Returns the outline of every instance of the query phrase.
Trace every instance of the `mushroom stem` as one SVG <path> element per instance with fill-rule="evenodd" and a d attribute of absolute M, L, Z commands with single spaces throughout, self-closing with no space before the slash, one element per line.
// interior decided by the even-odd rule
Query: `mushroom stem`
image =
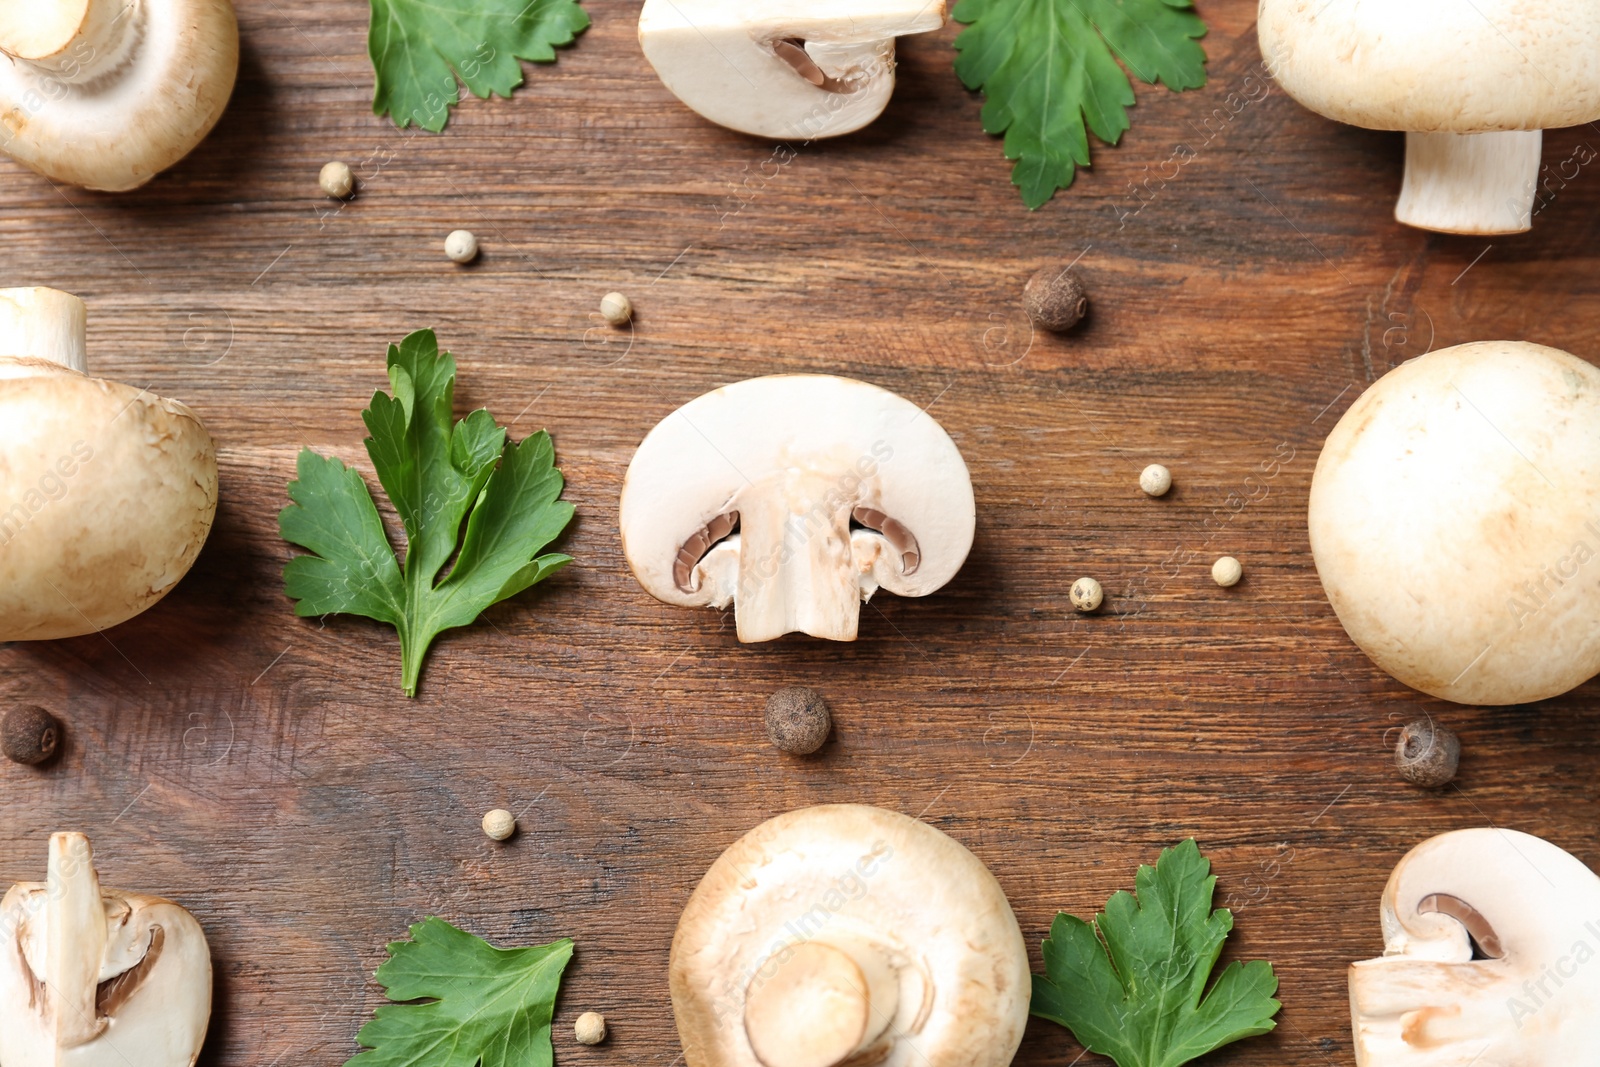
<path fill-rule="evenodd" d="M 86 371 L 86 309 L 83 301 L 72 295 L 49 287 L 0 289 L 0 358 L 36 359 L 49 361 L 82 373 Z"/>
<path fill-rule="evenodd" d="M 1427 230 L 1464 234 L 1505 234 L 1529 231 L 1542 152 L 1542 130 L 1461 134 L 1446 132 L 1407 132 L 1405 175 L 1394 217 L 1402 223 Z"/>
<path fill-rule="evenodd" d="M 899 1007 L 898 974 L 883 950 L 859 937 L 843 936 L 827 940 L 806 941 L 780 952 L 776 971 L 767 975 L 764 969 L 753 978 L 746 992 L 745 1027 L 752 1048 L 764 1067 L 834 1067 L 863 1053 L 887 1031 Z"/>
<path fill-rule="evenodd" d="M 107 940 L 106 915 L 89 840 L 82 833 L 52 833 L 49 846 L 47 884 L 47 916 L 46 989 L 52 1009 L 57 1047 L 64 1049 L 78 1046 L 96 1038 L 104 1027 L 97 1014 L 96 995 Z"/>
<path fill-rule="evenodd" d="M 849 524 L 851 503 L 838 492 L 837 481 L 813 469 L 785 469 L 760 482 L 761 491 L 745 493 L 740 509 L 741 548 L 738 591 L 734 602 L 737 637 L 742 642 L 767 641 L 795 631 L 826 639 L 848 641 L 856 639 L 862 592 L 851 556 Z"/>
<path fill-rule="evenodd" d="M 44 0 L 26 5 L 6 5 L 0 16 L 0 53 L 53 74 L 57 79 L 69 82 L 81 81 L 119 61 L 136 35 L 128 32 L 138 16 L 138 5 L 127 0 Z"/>

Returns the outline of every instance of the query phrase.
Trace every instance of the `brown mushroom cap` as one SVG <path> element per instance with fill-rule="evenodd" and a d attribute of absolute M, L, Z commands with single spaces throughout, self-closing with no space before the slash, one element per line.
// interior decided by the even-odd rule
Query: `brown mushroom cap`
<path fill-rule="evenodd" d="M 1313 476 L 1308 513 L 1310 544 L 1328 599 L 1351 638 L 1382 668 L 1413 688 L 1456 702 L 1499 705 L 1540 700 L 1565 692 L 1600 672 L 1600 370 L 1567 352 L 1522 342 L 1481 342 L 1435 351 L 1396 368 L 1368 388 L 1339 421 L 1324 445 Z"/>
<path fill-rule="evenodd" d="M 239 36 L 231 0 L 144 0 L 134 5 L 115 0 L 39 0 L 33 3 L 4 5 L 0 17 L 0 149 L 48 178 L 92 189 L 116 192 L 138 187 L 188 154 L 217 123 L 230 97 L 238 70 Z"/>
<path fill-rule="evenodd" d="M 1331 119 L 1372 129 L 1469 133 L 1554 128 L 1582 124 L 1600 118 L 1600 62 L 1593 43 L 1600 38 L 1600 5 L 1569 0 L 1520 0 L 1485 13 L 1475 5 L 1454 0 L 1412 0 L 1378 3 L 1355 0 L 1262 0 L 1258 24 L 1261 49 L 1277 81 L 1300 103 Z"/>
<path fill-rule="evenodd" d="M 859 805 L 829 805 L 796 810 L 762 823 L 736 842 L 711 866 L 687 904 L 673 942 L 669 971 L 673 1005 L 688 1067 L 830 1067 L 846 1061 L 900 1067 L 1005 1067 L 1021 1042 L 1032 987 L 1024 942 L 1004 893 L 984 864 L 953 839 L 921 821 L 881 808 Z"/>
<path fill-rule="evenodd" d="M 124 622 L 161 599 L 186 573 L 206 540 L 218 501 L 215 445 L 200 420 L 185 405 L 122 384 L 91 377 L 49 360 L 0 349 L 0 641 L 51 639 L 86 634 Z M 7 298 L 19 291 L 0 291 L 0 320 L 16 303 Z M 57 293 L 67 307 L 82 304 Z"/>

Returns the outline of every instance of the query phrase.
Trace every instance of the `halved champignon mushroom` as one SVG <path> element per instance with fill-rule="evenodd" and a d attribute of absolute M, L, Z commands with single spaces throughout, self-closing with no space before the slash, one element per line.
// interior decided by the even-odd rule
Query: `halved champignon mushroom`
<path fill-rule="evenodd" d="M 138 187 L 188 154 L 217 123 L 233 90 L 238 64 L 240 36 L 230 0 L 33 0 L 0 4 L 0 150 L 51 179 L 96 190 L 118 192 Z"/>
<path fill-rule="evenodd" d="M 1504 705 L 1540 700 L 1566 692 L 1600 671 L 1600 369 L 1555 348 L 1517 342 L 1482 342 L 1435 351 L 1398 367 L 1373 384 L 1346 412 L 1325 442 L 1312 482 L 1308 517 L 1311 548 L 1328 599 L 1351 638 L 1380 666 L 1405 684 L 1441 698 L 1464 703 Z"/>
<path fill-rule="evenodd" d="M 166 899 L 100 887 L 88 838 L 79 833 L 55 833 L 50 838 L 47 882 L 15 884 L 0 902 L 0 1062 L 7 1067 L 191 1067 L 201 1050 L 211 1011 L 212 972 L 208 947 L 201 927 L 184 908 Z"/>
<path fill-rule="evenodd" d="M 959 843 L 925 823 L 885 809 L 861 805 L 829 805 L 802 809 L 766 821 L 733 844 L 710 868 L 686 905 L 673 942 L 669 966 L 672 1002 L 688 1067 L 837 1067 L 848 1064 L 894 1067 L 1005 1067 L 1017 1051 L 1027 1018 L 1031 981 L 1022 934 L 1002 890 L 984 864 Z"/>
<path fill-rule="evenodd" d="M 217 470 L 214 443 L 199 418 L 183 404 L 84 373 L 86 311 L 80 299 L 49 288 L 0 290 L 0 641 L 53 639 L 91 633 L 128 620 L 161 599 L 186 573 L 205 542 L 217 506 Z"/>
<path fill-rule="evenodd" d="M 950 436 L 922 409 L 893 393 L 859 381 L 827 376 L 785 375 L 746 380 L 703 395 L 671 414 L 645 437 L 629 466 L 620 504 L 620 526 L 626 558 L 645 590 L 667 604 L 734 608 L 740 641 L 764 641 L 797 631 L 832 640 L 855 640 L 861 603 L 880 587 L 902 596 L 923 596 L 938 590 L 958 572 L 972 544 L 976 506 L 967 468 Z"/>
<path fill-rule="evenodd" d="M 1383 957 L 1351 964 L 1349 978 L 1357 1067 L 1468 1067 L 1472 1065 L 1574 1065 L 1594 1062 L 1600 1031 L 1600 879 L 1578 859 L 1545 840 L 1512 830 L 1481 828 L 1445 833 L 1414 848 L 1395 867 L 1383 894 L 1381 912 L 1385 949 Z"/>
<path fill-rule="evenodd" d="M 850 133 L 872 122 L 883 111 L 894 89 L 895 37 L 938 30 L 946 18 L 941 0 L 645 0 L 638 28 L 642 50 L 668 89 L 693 110 L 713 122 L 741 132 L 774 139 L 805 141 Z"/>
<path fill-rule="evenodd" d="M 1303 105 L 1331 119 L 1367 128 L 1406 131 L 1405 176 L 1395 215 L 1400 222 L 1423 229 L 1466 234 L 1514 233 L 1529 230 L 1539 177 L 1543 129 L 1586 124 L 1600 118 L 1600 61 L 1593 44 L 1600 36 L 1600 6 L 1585 0 L 1528 0 L 1484 6 L 1456 0 L 1411 0 L 1401 3 L 1358 0 L 1261 0 L 1258 27 L 1261 49 L 1277 81 Z"/>

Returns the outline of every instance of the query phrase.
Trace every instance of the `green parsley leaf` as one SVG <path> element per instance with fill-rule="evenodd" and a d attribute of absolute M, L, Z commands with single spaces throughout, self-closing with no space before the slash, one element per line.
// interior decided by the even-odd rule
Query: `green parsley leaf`
<path fill-rule="evenodd" d="M 425 653 L 439 632 L 472 623 L 485 609 L 528 588 L 572 560 L 567 554 L 536 554 L 563 531 L 575 510 L 559 498 L 564 485 L 548 434 L 541 431 L 518 443 L 507 443 L 506 432 L 482 409 L 451 425 L 456 366 L 451 354 L 439 352 L 434 331 L 423 329 L 388 348 L 388 372 L 394 396 L 378 392 L 362 415 L 370 435 L 364 442 L 379 479 L 402 520 L 408 544 L 403 565 L 397 562 L 366 484 L 356 470 L 304 448 L 297 459 L 298 479 L 287 486 L 293 503 L 279 514 L 281 536 L 313 553 L 291 559 L 285 569 L 285 589 L 300 617 L 341 613 L 365 616 L 396 627 L 401 641 L 404 693 L 414 697 Z M 441 580 L 438 573 L 454 557 L 454 563 Z"/>
<path fill-rule="evenodd" d="M 498 949 L 434 916 L 410 927 L 411 941 L 389 943 L 389 957 L 374 975 L 392 1003 L 377 1008 L 373 1019 L 361 1028 L 356 1041 L 367 1050 L 348 1060 L 346 1067 L 501 1067 L 551 1067 L 553 1056 L 550 1035 L 555 1000 L 562 974 L 573 953 L 573 942 L 566 938 L 547 945 Z"/>
<path fill-rule="evenodd" d="M 1116 892 L 1091 925 L 1064 913 L 1058 914 L 1042 949 L 1047 975 L 1034 975 L 1031 1013 L 1070 1028 L 1086 1049 L 1112 1058 L 1121 1067 L 1176 1067 L 1230 1042 L 1272 1031 L 1280 1003 L 1273 998 L 1279 984 L 1269 962 L 1230 963 L 1207 991 L 1206 987 L 1233 924 L 1231 911 L 1210 909 L 1216 880 L 1193 839 L 1162 852 L 1155 867 L 1139 866 L 1135 894 Z"/>
<path fill-rule="evenodd" d="M 388 114 L 401 129 L 413 123 L 436 133 L 444 129 L 451 107 L 459 102 L 457 77 L 480 99 L 496 93 L 505 98 L 524 81 L 520 59 L 551 63 L 556 59 L 555 47 L 567 45 L 589 25 L 589 18 L 575 0 L 370 0 L 369 53 L 376 74 L 374 113 Z"/>
<path fill-rule="evenodd" d="M 983 129 L 990 134 L 1004 134 L 1005 157 L 1016 162 L 1012 177 L 1028 208 L 1036 210 L 1073 181 L 1076 167 L 1091 165 L 1086 126 L 1102 141 L 1114 146 L 1131 123 L 1125 109 L 1136 102 L 1132 86 L 1116 59 L 1141 80 L 1180 91 L 1205 85 L 1205 52 L 1196 40 L 1207 32 L 1189 0 L 960 0 L 951 17 L 969 26 L 955 40 L 957 74 L 969 90 L 983 89 L 987 98 L 982 114 Z"/>

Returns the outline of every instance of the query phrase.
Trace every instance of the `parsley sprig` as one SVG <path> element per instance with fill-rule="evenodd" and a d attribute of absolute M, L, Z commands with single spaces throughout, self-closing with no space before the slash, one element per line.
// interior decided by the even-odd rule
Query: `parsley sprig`
<path fill-rule="evenodd" d="M 553 443 L 543 430 L 515 444 L 485 409 L 452 424 L 456 364 L 449 352 L 440 353 L 434 331 L 422 330 L 389 347 L 387 362 L 393 396 L 377 391 L 362 416 L 370 435 L 364 442 L 378 478 L 403 522 L 407 545 L 403 566 L 397 561 L 370 493 L 358 470 L 304 448 L 297 459 L 298 479 L 287 486 L 293 503 L 280 513 L 280 535 L 312 553 L 292 558 L 285 567 L 285 587 L 298 615 L 356 614 L 395 626 L 402 644 L 402 689 L 414 697 L 426 652 L 439 632 L 472 623 L 485 609 L 530 587 L 572 560 L 569 555 L 537 553 L 560 534 L 575 513 L 572 504 L 559 500 L 565 481 L 554 465 Z"/>
<path fill-rule="evenodd" d="M 985 91 L 982 125 L 989 134 L 1004 134 L 1004 153 L 1014 164 L 1012 179 L 1030 210 L 1039 207 L 1073 182 L 1077 166 L 1091 165 L 1087 131 L 1114 146 L 1131 124 L 1126 109 L 1136 101 L 1125 67 L 1142 81 L 1180 91 L 1205 85 L 1205 52 L 1197 41 L 1206 31 L 1190 0 L 960 0 L 951 17 L 969 26 L 955 40 L 957 74 L 969 89 Z"/>
<path fill-rule="evenodd" d="M 1230 963 L 1212 983 L 1210 978 L 1233 924 L 1231 911 L 1211 908 L 1216 879 L 1192 838 L 1162 852 L 1155 866 L 1139 866 L 1135 893 L 1116 892 L 1091 924 L 1064 913 L 1058 914 L 1042 949 L 1047 974 L 1034 976 L 1031 1013 L 1068 1027 L 1088 1050 L 1110 1057 L 1121 1067 L 1177 1067 L 1230 1042 L 1272 1031 L 1280 1004 L 1274 997 L 1278 984 L 1270 962 Z"/>

